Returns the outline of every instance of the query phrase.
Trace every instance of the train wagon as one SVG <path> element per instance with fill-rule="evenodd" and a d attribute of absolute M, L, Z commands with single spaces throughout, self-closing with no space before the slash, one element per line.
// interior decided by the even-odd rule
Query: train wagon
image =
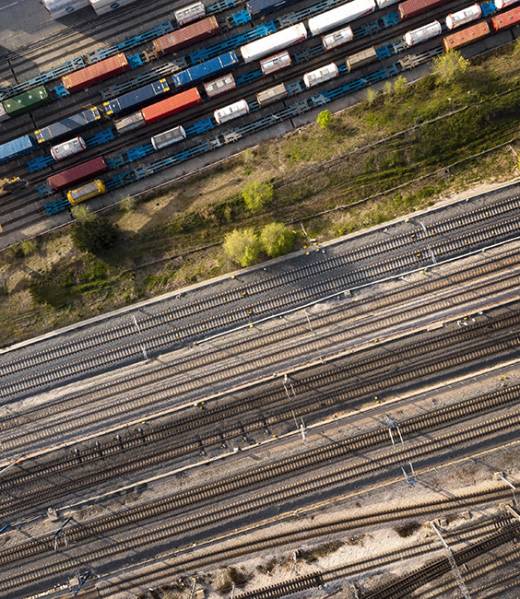
<path fill-rule="evenodd" d="M 490 28 L 487 22 L 483 21 L 474 25 L 461 30 L 444 37 L 443 44 L 445 51 L 447 51 L 460 48 L 464 46 L 484 38 L 490 34 Z"/>
<path fill-rule="evenodd" d="M 186 132 L 182 126 L 178 126 L 173 128 L 155 135 L 151 139 L 151 143 L 155 150 L 159 150 L 186 139 Z"/>
<path fill-rule="evenodd" d="M 398 9 L 401 20 L 403 20 L 414 17 L 429 11 L 437 7 L 447 3 L 447 0 L 407 0 L 404 2 L 400 3 Z"/>
<path fill-rule="evenodd" d="M 520 0 L 495 0 L 494 3 L 497 9 L 498 10 L 502 10 L 517 3 Z"/>
<path fill-rule="evenodd" d="M 499 14 L 492 17 L 491 20 L 492 26 L 495 31 L 500 31 L 507 28 L 511 27 L 520 23 L 520 7 L 516 7 L 504 13 Z"/>
<path fill-rule="evenodd" d="M 3 106 L 7 115 L 11 117 L 27 112 L 45 103 L 49 100 L 49 95 L 45 86 L 38 86 L 19 95 L 15 96 L 3 101 Z"/>
<path fill-rule="evenodd" d="M 245 115 L 249 113 L 249 106 L 245 98 L 240 100 L 222 108 L 218 109 L 214 112 L 214 118 L 216 122 L 220 125 L 232 120 L 240 117 Z"/>
<path fill-rule="evenodd" d="M 52 157 L 55 161 L 59 161 L 81 152 L 87 149 L 87 146 L 83 138 L 79 136 L 76 137 L 51 147 L 50 153 Z"/>
<path fill-rule="evenodd" d="M 449 14 L 446 18 L 446 27 L 450 30 L 463 26 L 470 22 L 481 18 L 482 14 L 482 10 L 479 4 L 475 4 L 458 11 L 454 13 Z"/>
<path fill-rule="evenodd" d="M 115 127 L 118 133 L 122 134 L 135 129 L 145 124 L 141 111 L 137 111 L 137 112 L 122 118 L 115 121 Z"/>
<path fill-rule="evenodd" d="M 214 35 L 219 31 L 219 25 L 215 16 L 211 16 L 175 31 L 162 36 L 153 41 L 153 47 L 158 54 L 167 54 L 175 51 Z"/>
<path fill-rule="evenodd" d="M 38 143 L 50 142 L 66 135 L 69 135 L 101 119 L 101 113 L 97 107 L 93 106 L 73 115 L 64 118 L 60 120 L 34 132 L 35 137 Z"/>
<path fill-rule="evenodd" d="M 268 75 L 288 67 L 292 65 L 292 60 L 290 54 L 286 51 L 274 55 L 266 58 L 260 61 L 260 67 L 264 75 Z"/>
<path fill-rule="evenodd" d="M 47 183 L 53 190 L 58 191 L 79 182 L 92 177 L 108 170 L 108 165 L 103 157 L 97 157 L 52 175 L 47 178 Z"/>
<path fill-rule="evenodd" d="M 98 16 L 111 12 L 118 9 L 122 7 L 136 2 L 136 0 L 90 0 L 90 4 Z"/>
<path fill-rule="evenodd" d="M 412 31 L 408 31 L 403 37 L 405 44 L 409 47 L 417 45 L 442 34 L 442 24 L 438 21 L 434 21 Z"/>
<path fill-rule="evenodd" d="M 247 4 L 247 8 L 251 16 L 255 17 L 270 13 L 283 7 L 288 6 L 295 3 L 298 0 L 250 0 Z"/>
<path fill-rule="evenodd" d="M 187 109 L 202 102 L 202 98 L 197 88 L 194 87 L 146 107 L 142 109 L 141 113 L 146 123 L 152 123 Z"/>
<path fill-rule="evenodd" d="M 217 96 L 232 90 L 236 88 L 236 83 L 233 75 L 230 73 L 221 77 L 210 82 L 204 84 L 204 88 L 207 95 L 210 98 Z"/>
<path fill-rule="evenodd" d="M 177 22 L 181 27 L 195 21 L 203 18 L 206 14 L 206 10 L 205 5 L 201 2 L 196 2 L 186 6 L 174 11 L 174 17 Z"/>
<path fill-rule="evenodd" d="M 35 145 L 32 137 L 28 135 L 23 135 L 0 145 L 0 162 L 4 162 L 26 153 L 32 149 Z"/>
<path fill-rule="evenodd" d="M 284 49 L 288 47 L 306 40 L 308 35 L 306 27 L 303 23 L 299 23 L 262 38 L 249 43 L 239 48 L 239 52 L 246 63 L 258 60 L 268 55 Z"/>
<path fill-rule="evenodd" d="M 149 101 L 170 91 L 170 88 L 165 78 L 126 93 L 112 100 L 103 102 L 103 111 L 108 116 L 120 114 L 139 107 Z"/>
<path fill-rule="evenodd" d="M 373 62 L 377 60 L 377 55 L 376 51 L 374 47 L 370 47 L 349 56 L 346 60 L 346 65 L 349 72 L 357 68 L 364 66 Z"/>
<path fill-rule="evenodd" d="M 256 95 L 256 99 L 259 105 L 262 107 L 283 99 L 288 96 L 288 92 L 286 88 L 285 84 L 281 83 L 260 92 Z"/>
<path fill-rule="evenodd" d="M 66 197 L 71 205 L 75 205 L 103 194 L 106 192 L 106 187 L 104 183 L 101 179 L 96 179 L 77 188 L 67 191 Z"/>
<path fill-rule="evenodd" d="M 322 43 L 325 50 L 330 50 L 341 46 L 353 40 L 354 36 L 353 32 L 350 26 L 346 27 L 326 35 L 322 36 Z"/>
<path fill-rule="evenodd" d="M 42 0 L 42 4 L 50 14 L 53 19 L 58 19 L 86 7 L 90 6 L 89 0 Z"/>
<path fill-rule="evenodd" d="M 334 62 L 329 64 L 321 66 L 319 68 L 307 73 L 303 75 L 303 80 L 306 87 L 309 88 L 319 85 L 338 76 L 339 72 L 338 66 Z"/>
<path fill-rule="evenodd" d="M 130 67 L 125 54 L 120 53 L 111 57 L 69 74 L 62 77 L 62 83 L 68 91 L 73 92 L 89 87 L 89 86 L 128 70 Z"/>
<path fill-rule="evenodd" d="M 308 21 L 308 26 L 312 35 L 320 35 L 320 34 L 357 19 L 363 16 L 370 14 L 376 10 L 376 4 L 375 0 L 354 0 L 345 4 L 311 18 Z"/>
<path fill-rule="evenodd" d="M 181 87 L 189 85 L 207 78 L 229 69 L 240 61 L 234 51 L 230 51 L 204 62 L 196 65 L 172 75 L 172 82 L 177 87 Z"/>

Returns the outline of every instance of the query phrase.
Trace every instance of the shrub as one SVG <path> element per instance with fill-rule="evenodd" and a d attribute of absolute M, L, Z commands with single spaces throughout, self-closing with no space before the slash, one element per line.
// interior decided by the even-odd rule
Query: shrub
<path fill-rule="evenodd" d="M 296 238 L 295 232 L 282 223 L 274 222 L 264 226 L 260 234 L 260 241 L 263 249 L 268 256 L 273 257 L 280 256 L 289 252 L 293 249 Z"/>
<path fill-rule="evenodd" d="M 401 96 L 405 94 L 408 88 L 407 81 L 407 80 L 404 76 L 400 75 L 395 79 L 393 88 L 394 92 L 397 96 Z"/>
<path fill-rule="evenodd" d="M 367 91 L 367 102 L 369 106 L 372 106 L 375 101 L 376 101 L 378 94 L 376 90 L 370 87 Z"/>
<path fill-rule="evenodd" d="M 252 212 L 257 212 L 272 202 L 274 191 L 273 185 L 269 182 L 264 182 L 252 181 L 246 185 L 242 191 L 242 197 L 247 208 Z"/>
<path fill-rule="evenodd" d="M 333 120 L 333 116 L 330 110 L 323 110 L 316 116 L 316 122 L 319 128 L 325 130 L 331 127 Z"/>
<path fill-rule="evenodd" d="M 249 266 L 258 260 L 261 250 L 260 242 L 253 228 L 246 228 L 241 230 L 236 229 L 226 235 L 224 240 L 223 247 L 227 256 L 236 263 L 243 267 Z"/>
<path fill-rule="evenodd" d="M 131 212 L 136 209 L 137 202 L 135 198 L 136 197 L 128 196 L 121 200 L 119 204 L 120 209 L 124 212 Z"/>
<path fill-rule="evenodd" d="M 106 251 L 113 247 L 117 242 L 119 235 L 118 229 L 105 218 L 92 218 L 85 221 L 78 221 L 72 229 L 72 240 L 77 249 L 90 252 L 96 254 Z"/>
<path fill-rule="evenodd" d="M 72 280 L 59 273 L 51 270 L 41 274 L 34 274 L 31 278 L 29 285 L 29 291 L 34 302 L 40 304 L 47 304 L 55 308 L 61 308 L 70 303 L 71 299 L 71 288 Z"/>
<path fill-rule="evenodd" d="M 71 207 L 71 212 L 75 220 L 79 222 L 85 222 L 96 217 L 92 214 L 86 205 L 79 205 Z"/>
<path fill-rule="evenodd" d="M 433 73 L 437 82 L 441 84 L 448 84 L 459 78 L 468 70 L 470 65 L 469 61 L 462 56 L 457 50 L 451 50 L 435 58 L 433 62 Z"/>
<path fill-rule="evenodd" d="M 383 88 L 383 92 L 385 96 L 391 96 L 393 92 L 392 82 L 390 81 L 386 81 Z"/>

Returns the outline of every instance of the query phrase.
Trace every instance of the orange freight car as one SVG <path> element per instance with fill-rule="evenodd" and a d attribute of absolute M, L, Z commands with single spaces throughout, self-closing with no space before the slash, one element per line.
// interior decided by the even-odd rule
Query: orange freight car
<path fill-rule="evenodd" d="M 129 64 L 124 53 L 119 53 L 109 58 L 96 63 L 77 71 L 71 73 L 62 77 L 62 82 L 66 89 L 73 92 L 86 88 L 91 85 L 125 71 L 129 69 Z"/>
<path fill-rule="evenodd" d="M 175 114 L 200 103 L 202 99 L 197 88 L 194 87 L 151 105 L 143 108 L 141 112 L 146 123 L 151 123 Z"/>
<path fill-rule="evenodd" d="M 490 34 L 490 28 L 486 21 L 481 22 L 444 37 L 443 42 L 444 49 L 447 51 L 459 48 L 477 41 L 484 38 Z"/>
<path fill-rule="evenodd" d="M 211 36 L 217 33 L 219 29 L 219 25 L 216 17 L 211 16 L 173 32 L 162 36 L 153 41 L 153 47 L 158 54 L 166 54 L 182 48 Z"/>
<path fill-rule="evenodd" d="M 495 31 L 499 31 L 511 27 L 520 23 L 520 7 L 516 7 L 506 12 L 493 16 L 491 19 L 492 26 Z"/>

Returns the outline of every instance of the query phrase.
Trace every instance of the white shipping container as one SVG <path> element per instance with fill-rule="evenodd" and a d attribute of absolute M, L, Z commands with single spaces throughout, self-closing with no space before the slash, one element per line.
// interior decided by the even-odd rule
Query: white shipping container
<path fill-rule="evenodd" d="M 474 20 L 481 18 L 482 14 L 482 10 L 479 4 L 475 4 L 466 8 L 451 14 L 446 17 L 446 25 L 448 29 L 452 30 L 456 28 L 466 24 Z"/>
<path fill-rule="evenodd" d="M 140 111 L 136 112 L 115 121 L 115 126 L 117 131 L 121 134 L 130 131 L 139 127 L 145 124 L 144 119 Z"/>
<path fill-rule="evenodd" d="M 326 35 L 322 37 L 322 43 L 325 49 L 328 50 L 338 47 L 348 42 L 352 41 L 354 37 L 353 32 L 350 26 L 346 27 L 332 33 Z"/>
<path fill-rule="evenodd" d="M 53 19 L 58 19 L 86 7 L 90 6 L 89 0 L 42 0 L 43 5 L 50 13 Z"/>
<path fill-rule="evenodd" d="M 90 4 L 98 16 L 111 12 L 118 9 L 122 7 L 136 2 L 136 0 L 90 0 Z"/>
<path fill-rule="evenodd" d="M 418 44 L 422 43 L 428 40 L 441 34 L 442 32 L 442 27 L 439 21 L 433 21 L 433 22 L 414 30 L 407 32 L 404 36 L 404 41 L 407 46 L 411 47 Z"/>
<path fill-rule="evenodd" d="M 289 66 L 291 66 L 292 62 L 290 55 L 286 50 L 284 52 L 268 57 L 260 61 L 260 66 L 262 71 L 265 76 L 278 71 Z"/>
<path fill-rule="evenodd" d="M 260 106 L 264 106 L 280 100 L 285 98 L 288 94 L 287 90 L 284 84 L 282 83 L 257 93 L 256 97 L 257 101 Z"/>
<path fill-rule="evenodd" d="M 239 51 L 243 59 L 246 63 L 258 60 L 270 54 L 286 48 L 297 43 L 304 41 L 307 37 L 307 31 L 303 22 L 281 30 L 275 33 L 249 43 L 241 47 Z"/>
<path fill-rule="evenodd" d="M 212 97 L 217 96 L 228 91 L 236 88 L 236 83 L 233 75 L 230 73 L 219 78 L 204 84 L 205 91 L 208 97 Z"/>
<path fill-rule="evenodd" d="M 376 10 L 376 5 L 375 0 L 353 0 L 353 1 L 316 16 L 308 20 L 308 26 L 312 35 L 318 35 L 322 33 L 371 13 Z"/>
<path fill-rule="evenodd" d="M 249 113 L 249 107 L 247 101 L 243 99 L 217 110 L 214 112 L 214 116 L 215 120 L 219 125 L 244 115 Z"/>
<path fill-rule="evenodd" d="M 182 126 L 178 126 L 173 128 L 155 135 L 151 139 L 151 143 L 155 150 L 159 150 L 163 148 L 173 144 L 178 143 L 186 138 L 186 132 Z"/>
<path fill-rule="evenodd" d="M 182 26 L 202 18 L 206 15 L 206 11 L 205 6 L 202 2 L 197 2 L 174 11 L 174 16 L 179 26 Z"/>
<path fill-rule="evenodd" d="M 520 0 L 494 0 L 495 5 L 498 10 L 502 10 L 502 9 L 510 6 L 517 3 Z"/>
<path fill-rule="evenodd" d="M 303 78 L 305 84 L 307 88 L 313 87 L 338 76 L 339 74 L 339 70 L 336 63 L 330 63 L 319 68 L 313 71 L 306 73 Z"/>

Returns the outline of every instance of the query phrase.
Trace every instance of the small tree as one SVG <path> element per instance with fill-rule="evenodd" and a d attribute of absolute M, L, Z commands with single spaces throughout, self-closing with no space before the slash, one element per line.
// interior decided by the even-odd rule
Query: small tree
<path fill-rule="evenodd" d="M 376 100 L 378 95 L 376 90 L 370 87 L 367 91 L 367 102 L 369 106 L 372 106 L 375 101 Z"/>
<path fill-rule="evenodd" d="M 333 113 L 329 110 L 323 110 L 319 112 L 316 118 L 316 122 L 319 128 L 323 130 L 329 129 L 331 127 L 333 120 Z"/>
<path fill-rule="evenodd" d="M 91 212 L 86 205 L 79 205 L 71 207 L 71 212 L 75 220 L 79 222 L 85 222 L 94 219 L 95 215 L 91 213 Z"/>
<path fill-rule="evenodd" d="M 105 218 L 90 218 L 85 221 L 78 221 L 72 229 L 72 238 L 75 246 L 82 251 L 88 251 L 94 254 L 102 253 L 113 247 L 117 242 L 119 236 L 119 232 L 117 228 Z"/>
<path fill-rule="evenodd" d="M 253 228 L 247 228 L 240 230 L 236 229 L 226 235 L 224 240 L 223 247 L 227 256 L 236 263 L 243 267 L 253 264 L 259 257 L 261 250 L 260 242 L 256 233 Z"/>
<path fill-rule="evenodd" d="M 271 203 L 274 195 L 274 190 L 273 185 L 269 182 L 265 182 L 251 181 L 246 185 L 242 191 L 242 197 L 246 206 L 251 212 L 255 212 L 259 211 L 266 206 Z"/>
<path fill-rule="evenodd" d="M 280 256 L 289 252 L 293 249 L 296 238 L 295 232 L 282 223 L 274 222 L 264 226 L 260 234 L 260 241 L 263 249 L 268 256 L 273 257 Z"/>
<path fill-rule="evenodd" d="M 468 70 L 470 65 L 469 61 L 462 56 L 457 50 L 450 50 L 449 51 L 435 58 L 433 62 L 433 73 L 438 83 L 443 84 L 448 84 L 459 78 Z"/>
<path fill-rule="evenodd" d="M 392 83 L 390 81 L 386 81 L 384 85 L 383 90 L 384 95 L 389 97 L 390 96 L 392 95 L 393 91 Z"/>
<path fill-rule="evenodd" d="M 401 75 L 395 79 L 393 88 L 394 92 L 397 96 L 401 96 L 405 94 L 408 88 L 407 81 L 405 77 Z"/>

